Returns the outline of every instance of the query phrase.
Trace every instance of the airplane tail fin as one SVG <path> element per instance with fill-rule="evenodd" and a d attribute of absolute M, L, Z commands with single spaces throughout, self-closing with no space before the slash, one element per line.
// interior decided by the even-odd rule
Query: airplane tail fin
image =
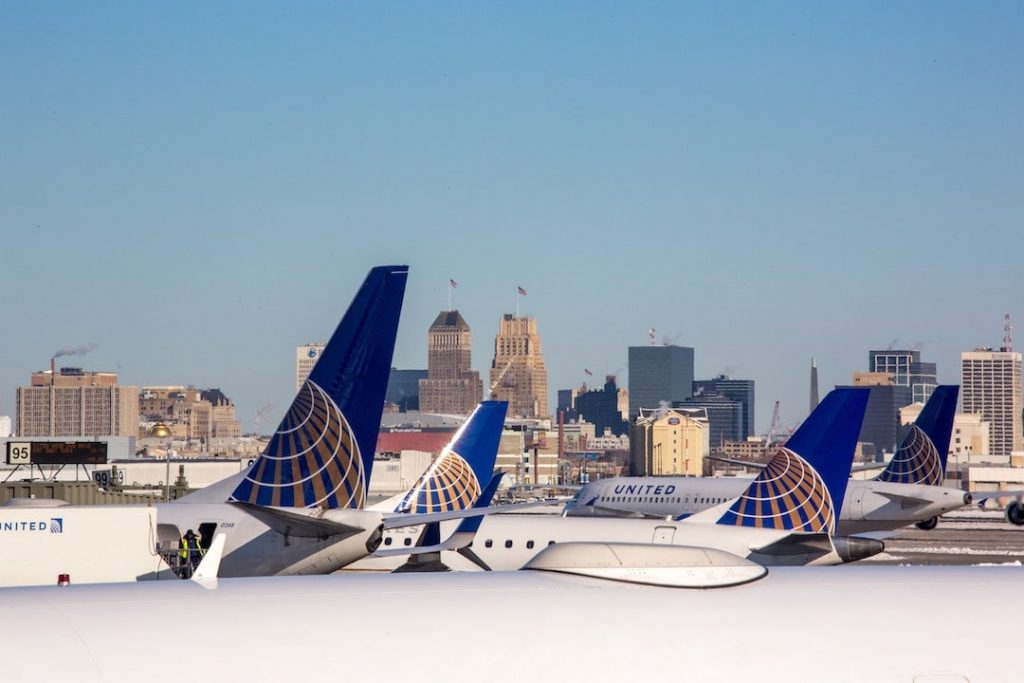
<path fill-rule="evenodd" d="M 491 480 L 508 404 L 504 401 L 487 401 L 481 402 L 398 505 L 394 512 L 419 514 L 467 509 L 474 506 L 481 495 L 484 485 Z"/>
<path fill-rule="evenodd" d="M 876 480 L 888 482 L 916 484 L 941 485 L 943 481 L 953 423 L 960 388 L 955 385 L 941 385 L 935 389 L 919 415 L 904 437 L 892 459 Z"/>
<path fill-rule="evenodd" d="M 264 506 L 340 508 L 362 508 L 372 466 L 408 271 L 408 266 L 386 266 L 372 268 L 267 446 L 231 495 L 230 500 Z"/>
<path fill-rule="evenodd" d="M 833 533 L 837 523 L 870 390 L 857 388 L 846 388 L 831 391 L 792 436 L 776 453 L 743 494 L 733 502 L 718 520 L 719 524 L 786 530 Z"/>

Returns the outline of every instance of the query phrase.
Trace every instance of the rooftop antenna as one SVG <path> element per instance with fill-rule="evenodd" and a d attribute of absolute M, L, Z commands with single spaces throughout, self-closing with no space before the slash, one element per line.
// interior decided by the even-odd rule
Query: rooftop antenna
<path fill-rule="evenodd" d="M 1012 352 L 1012 333 L 1013 327 L 1012 327 L 1010 314 L 1006 313 L 1004 317 L 1004 324 L 1003 347 L 1001 350 L 1004 352 Z"/>

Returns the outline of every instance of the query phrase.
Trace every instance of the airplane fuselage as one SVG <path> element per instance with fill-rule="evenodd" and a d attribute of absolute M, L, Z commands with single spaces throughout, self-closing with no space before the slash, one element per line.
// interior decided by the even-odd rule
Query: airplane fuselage
<path fill-rule="evenodd" d="M 51 587 L 0 591 L 5 618 L 0 621 L 0 639 L 6 651 L 4 673 L 10 680 L 53 679 L 113 683 L 132 682 L 174 653 L 185 653 L 190 680 L 317 680 L 341 667 L 351 680 L 389 679 L 443 678 L 450 683 L 521 681 L 619 680 L 796 683 L 825 681 L 887 683 L 1002 683 L 1016 678 L 1016 630 L 976 624 L 956 630 L 956 647 L 944 646 L 935 629 L 963 622 L 962 609 L 936 597 L 955 594 L 960 603 L 980 607 L 1024 603 L 1024 587 L 1018 567 L 849 567 L 845 568 L 777 568 L 760 580 L 738 586 L 700 590 L 646 586 L 539 571 L 501 573 L 295 577 L 222 580 L 208 586 L 182 581 L 109 586 Z M 882 624 L 905 624 L 909 617 L 928 628 L 903 628 L 885 653 L 850 655 L 850 648 Z M 312 641 L 331 637 L 341 640 L 343 651 L 335 660 L 309 655 Z M 153 635 L 153 618 L 171 609 L 185 625 Z M 266 648 L 252 650 L 253 638 L 266 640 Z M 456 646 L 455 658 L 438 657 Z"/>
<path fill-rule="evenodd" d="M 750 484 L 751 479 L 734 477 L 708 478 L 678 477 L 620 477 L 590 483 L 580 490 L 575 499 L 566 505 L 565 514 L 569 516 L 617 516 L 621 515 L 684 518 L 739 496 Z M 933 518 L 970 504 L 970 496 L 955 488 L 850 479 L 847 485 L 837 533 L 845 535 L 896 529 Z"/>

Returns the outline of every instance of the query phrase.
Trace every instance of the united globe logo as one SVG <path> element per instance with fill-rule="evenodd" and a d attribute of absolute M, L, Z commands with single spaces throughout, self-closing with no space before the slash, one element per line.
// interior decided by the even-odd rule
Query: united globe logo
<path fill-rule="evenodd" d="M 54 534 L 59 534 L 63 533 L 63 518 L 51 518 L 49 524 L 50 532 Z"/>

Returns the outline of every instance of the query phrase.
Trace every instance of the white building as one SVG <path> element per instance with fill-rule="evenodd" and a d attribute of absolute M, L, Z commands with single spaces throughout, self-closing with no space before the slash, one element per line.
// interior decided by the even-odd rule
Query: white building
<path fill-rule="evenodd" d="M 311 343 L 296 347 L 296 385 L 295 389 L 297 393 L 312 370 L 325 346 L 324 343 Z"/>
<path fill-rule="evenodd" d="M 1024 405 L 1022 394 L 1022 353 L 1007 351 L 996 352 L 989 349 L 979 349 L 974 351 L 961 353 L 961 366 L 962 374 L 961 389 L 962 409 L 964 413 L 980 415 L 982 420 L 989 423 L 989 452 L 994 455 L 1010 455 L 1012 451 L 1024 450 L 1024 436 L 1022 432 L 1022 409 Z"/>

